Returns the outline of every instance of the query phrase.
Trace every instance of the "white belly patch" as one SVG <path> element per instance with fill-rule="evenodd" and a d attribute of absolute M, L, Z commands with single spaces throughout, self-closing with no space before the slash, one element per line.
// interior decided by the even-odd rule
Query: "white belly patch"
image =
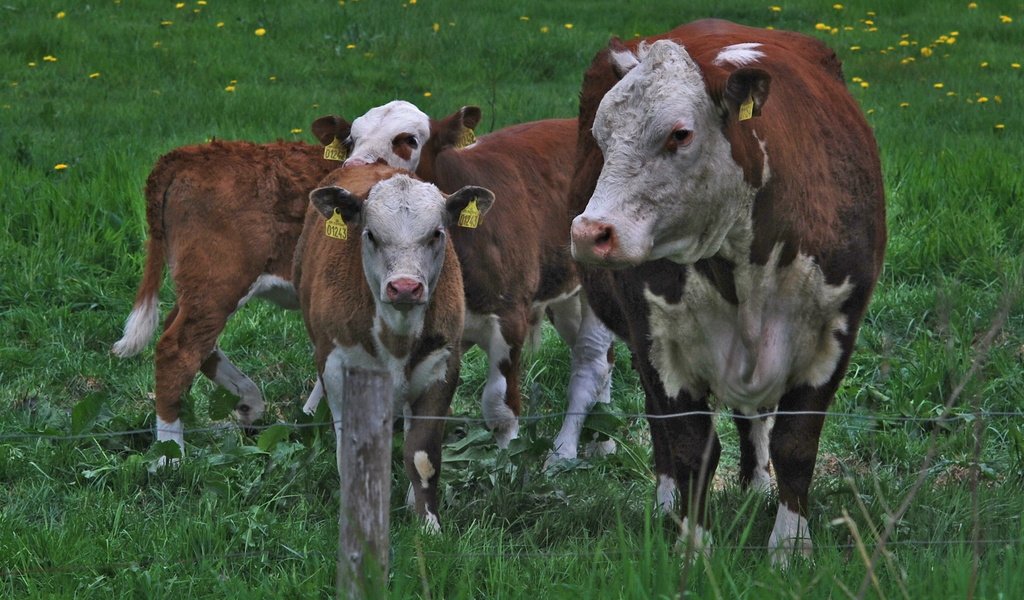
<path fill-rule="evenodd" d="M 650 356 L 668 396 L 674 397 L 684 390 L 698 398 L 709 392 L 727 406 L 752 415 L 758 408 L 775 406 L 786 390 L 797 385 L 821 386 L 830 378 L 841 355 L 841 347 L 835 333 L 844 333 L 847 327 L 846 316 L 839 310 L 854 287 L 848 280 L 837 286 L 827 284 L 819 267 L 811 257 L 800 254 L 790 265 L 778 267 L 781 245 L 776 245 L 765 266 L 748 264 L 736 266 L 733 272 L 739 304 L 734 305 L 725 300 L 710 281 L 693 269 L 689 271 L 681 301 L 673 304 L 645 289 L 652 344 Z"/>

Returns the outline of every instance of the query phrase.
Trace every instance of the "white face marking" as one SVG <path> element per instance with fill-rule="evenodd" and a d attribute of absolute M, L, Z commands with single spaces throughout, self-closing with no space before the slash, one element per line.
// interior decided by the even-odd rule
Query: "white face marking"
<path fill-rule="evenodd" d="M 371 164 L 381 159 L 391 166 L 415 171 L 418 165 L 421 151 L 429 136 L 429 117 L 414 105 L 408 102 L 396 100 L 372 109 L 352 122 L 350 137 L 353 145 L 345 164 Z"/>
<path fill-rule="evenodd" d="M 254 297 L 262 298 L 288 310 L 295 310 L 299 308 L 297 294 L 292 282 L 275 275 L 265 273 L 260 275 L 252 285 L 245 296 L 238 302 L 237 309 L 241 307 Z"/>
<path fill-rule="evenodd" d="M 573 221 L 573 253 L 580 260 L 631 265 L 663 257 L 684 265 L 717 253 L 742 218 L 749 218 L 755 190 L 744 181 L 743 170 L 732 157 L 731 146 L 722 131 L 720 114 L 709 94 L 698 66 L 681 46 L 665 39 L 654 43 L 640 58 L 641 62 L 603 97 L 595 118 L 593 134 L 606 160 L 586 210 Z M 581 252 L 576 230 L 588 223 L 613 228 L 616 244 L 612 254 L 601 258 Z M 686 143 L 670 151 L 668 141 L 675 131 L 691 132 Z"/>
<path fill-rule="evenodd" d="M 769 549 L 772 565 L 782 569 L 787 568 L 791 557 L 795 554 L 810 558 L 813 548 L 807 520 L 796 512 L 791 511 L 788 507 L 780 503 L 774 526 L 769 538 Z"/>
<path fill-rule="evenodd" d="M 152 294 L 132 310 L 126 322 L 123 337 L 113 345 L 112 352 L 116 355 L 123 358 L 136 355 L 148 344 L 157 328 L 159 319 L 158 308 L 159 300 L 156 294 Z"/>
<path fill-rule="evenodd" d="M 674 478 L 663 474 L 659 474 L 656 495 L 658 508 L 664 513 L 668 514 L 674 512 L 678 496 L 678 489 Z"/>
<path fill-rule="evenodd" d="M 712 63 L 721 66 L 729 64 L 739 67 L 745 66 L 755 62 L 766 55 L 762 52 L 755 49 L 762 45 L 758 43 L 739 43 L 728 46 L 722 49 Z"/>
<path fill-rule="evenodd" d="M 429 479 L 435 475 L 436 471 L 434 467 L 431 463 L 427 454 L 425 451 L 419 450 L 414 453 L 413 461 L 417 472 L 420 476 L 422 489 L 429 489 Z"/>
<path fill-rule="evenodd" d="M 782 246 L 776 246 L 767 265 L 737 264 L 733 272 L 739 305 L 732 305 L 702 276 L 690 269 L 681 303 L 671 304 L 645 289 L 652 340 L 651 359 L 670 398 L 684 389 L 694 396 L 703 396 L 709 389 L 725 405 L 751 414 L 759 408 L 774 407 L 785 390 L 799 384 L 820 386 L 830 378 L 842 353 L 835 333 L 846 331 L 846 317 L 839 309 L 854 287 L 848 280 L 837 287 L 825 283 L 823 273 L 811 257 L 801 254 L 789 265 L 780 268 L 777 263 Z"/>

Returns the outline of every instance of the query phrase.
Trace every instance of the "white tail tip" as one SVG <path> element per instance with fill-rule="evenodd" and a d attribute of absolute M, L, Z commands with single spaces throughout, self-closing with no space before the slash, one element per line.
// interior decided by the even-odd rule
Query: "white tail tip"
<path fill-rule="evenodd" d="M 153 295 L 134 307 L 126 322 L 123 337 L 112 346 L 112 353 L 122 358 L 134 356 L 147 346 L 153 336 L 158 324 L 158 296 Z"/>

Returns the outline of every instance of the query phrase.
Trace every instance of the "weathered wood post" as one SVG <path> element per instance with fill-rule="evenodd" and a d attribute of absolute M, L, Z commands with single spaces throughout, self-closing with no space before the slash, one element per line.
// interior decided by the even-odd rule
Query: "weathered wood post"
<path fill-rule="evenodd" d="M 390 497 L 393 409 L 390 377 L 385 372 L 345 368 L 342 414 L 342 431 L 338 445 L 340 472 L 339 542 L 336 587 L 340 599 L 364 599 L 385 588 L 388 574 Z"/>

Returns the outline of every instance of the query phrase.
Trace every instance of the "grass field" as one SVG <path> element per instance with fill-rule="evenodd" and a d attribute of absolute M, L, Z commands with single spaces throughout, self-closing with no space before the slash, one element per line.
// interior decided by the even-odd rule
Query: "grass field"
<path fill-rule="evenodd" d="M 97 0 L 93 3 L 7 0 L 0 7 L 0 473 L 0 598 L 305 598 L 333 593 L 337 531 L 337 481 L 332 434 L 299 412 L 314 372 L 300 315 L 253 303 L 235 315 L 221 341 L 226 353 L 262 386 L 269 408 L 261 436 L 249 439 L 227 426 L 213 385 L 200 378 L 192 389 L 188 456 L 177 470 L 153 470 L 152 347 L 136 359 L 120 360 L 111 355 L 141 276 L 145 230 L 142 185 L 157 156 L 177 146 L 215 138 L 312 141 L 308 124 L 325 113 L 354 117 L 395 97 L 410 100 L 435 117 L 474 103 L 485 111 L 480 133 L 536 118 L 575 116 L 581 73 L 610 36 L 650 35 L 707 15 L 804 32 L 829 42 L 843 60 L 850 88 L 876 132 L 885 171 L 890 239 L 886 264 L 849 370 L 825 427 L 812 498 L 815 561 L 780 573 L 768 566 L 766 545 L 774 514 L 773 501 L 741 492 L 735 482 L 737 455 L 734 427 L 722 418 L 723 456 L 712 498 L 716 549 L 685 572 L 679 550 L 651 512 L 654 490 L 646 422 L 638 418 L 606 417 L 593 424 L 619 441 L 617 454 L 567 464 L 553 474 L 540 469 L 564 404 L 568 351 L 550 330 L 524 381 L 531 420 L 510 452 L 498 452 L 478 422 L 452 427 L 442 481 L 444 534 L 425 536 L 402 503 L 407 482 L 396 469 L 390 587 L 381 598 L 653 598 L 685 593 L 700 598 L 808 598 L 857 596 L 924 598 L 1024 598 L 1024 301 L 1024 5 L 1020 1 L 919 3 L 906 0 L 783 3 L 630 1 L 465 3 L 454 0 L 374 0 L 271 2 Z M 482 354 L 473 350 L 465 360 L 455 414 L 476 418 L 485 371 Z M 644 399 L 622 347 L 613 383 L 613 412 L 640 414 Z M 866 563 L 890 517 L 909 498 L 871 581 Z M 950 398 L 954 420 L 935 422 Z"/>

